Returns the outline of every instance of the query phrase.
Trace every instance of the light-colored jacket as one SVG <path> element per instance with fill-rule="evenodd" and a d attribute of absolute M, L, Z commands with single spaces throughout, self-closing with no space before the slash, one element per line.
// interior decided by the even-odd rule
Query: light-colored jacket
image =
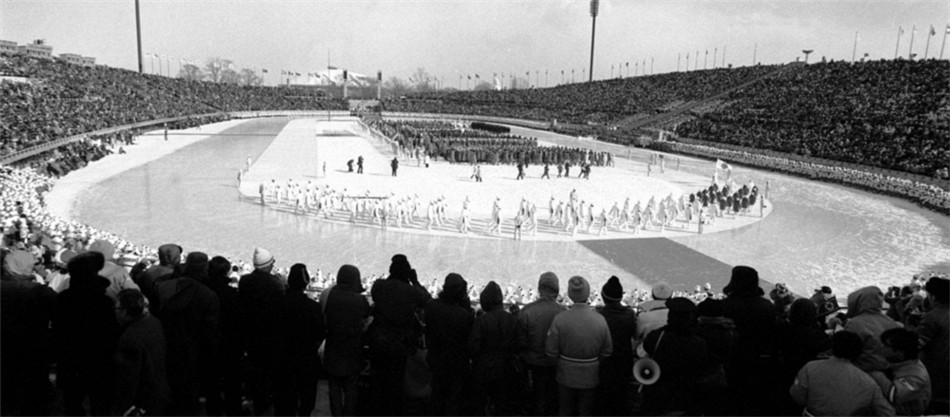
<path fill-rule="evenodd" d="M 568 310 L 559 314 L 554 318 L 547 335 L 545 351 L 548 356 L 557 360 L 556 369 L 556 379 L 559 384 L 568 388 L 579 389 L 587 389 L 596 388 L 599 384 L 599 374 L 600 360 L 612 354 L 612 341 L 607 323 L 603 316 L 597 313 L 587 304 L 576 303 Z"/>

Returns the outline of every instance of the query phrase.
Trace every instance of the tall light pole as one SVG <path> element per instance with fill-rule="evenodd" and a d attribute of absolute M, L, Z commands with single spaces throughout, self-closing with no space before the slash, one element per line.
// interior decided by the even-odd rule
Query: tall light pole
<path fill-rule="evenodd" d="M 590 12 L 592 19 L 592 27 L 591 46 L 589 80 L 591 83 L 593 79 L 594 47 L 595 41 L 596 22 L 596 18 L 598 14 L 599 8 L 599 0 L 591 0 L 590 5 Z"/>
<path fill-rule="evenodd" d="M 805 55 L 805 62 L 807 65 L 808 61 L 808 58 L 811 52 L 812 54 L 813 50 L 802 50 L 802 51 Z"/>
<path fill-rule="evenodd" d="M 143 72 L 143 59 L 141 37 L 140 15 L 139 10 L 139 0 L 135 0 L 135 9 L 136 23 L 137 41 L 138 63 L 138 71 L 141 75 Z"/>

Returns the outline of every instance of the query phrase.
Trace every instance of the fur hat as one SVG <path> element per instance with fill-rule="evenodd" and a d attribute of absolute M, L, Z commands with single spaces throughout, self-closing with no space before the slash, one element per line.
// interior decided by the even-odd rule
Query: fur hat
<path fill-rule="evenodd" d="M 623 295 L 623 288 L 619 281 L 619 278 L 615 276 L 611 276 L 601 290 L 602 298 L 606 301 L 618 302 L 622 299 Z"/>
<path fill-rule="evenodd" d="M 673 291 L 669 284 L 665 282 L 659 282 L 653 286 L 652 292 L 652 296 L 654 300 L 666 300 L 671 298 Z"/>
<path fill-rule="evenodd" d="M 412 268 L 406 256 L 402 254 L 397 254 L 392 257 L 392 262 L 389 269 L 390 278 L 398 279 L 407 282 L 411 282 L 410 275 L 412 272 Z"/>
<path fill-rule="evenodd" d="M 209 259 L 208 255 L 202 252 L 190 252 L 187 256 L 183 267 L 182 274 L 191 278 L 201 281 L 206 280 L 208 276 L 208 271 Z"/>
<path fill-rule="evenodd" d="M 546 272 L 540 275 L 538 286 L 538 292 L 542 294 L 546 294 L 550 295 L 555 296 L 559 293 L 559 284 L 558 277 L 552 272 Z"/>
<path fill-rule="evenodd" d="M 590 286 L 586 279 L 580 276 L 573 276 L 568 283 L 569 286 L 568 291 L 569 298 L 575 303 L 585 303 L 589 302 L 590 292 Z"/>
<path fill-rule="evenodd" d="M 270 252 L 265 249 L 259 247 L 255 247 L 253 257 L 253 263 L 255 269 L 265 269 L 268 267 L 272 266 L 275 260 L 273 256 Z"/>

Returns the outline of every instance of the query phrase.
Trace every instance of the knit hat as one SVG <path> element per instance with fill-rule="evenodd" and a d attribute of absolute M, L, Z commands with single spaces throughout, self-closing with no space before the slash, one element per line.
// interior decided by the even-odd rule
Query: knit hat
<path fill-rule="evenodd" d="M 340 267 L 336 277 L 336 284 L 338 288 L 358 293 L 362 293 L 365 289 L 362 285 L 360 272 L 358 268 L 352 265 L 347 264 Z"/>
<path fill-rule="evenodd" d="M 574 276 L 569 279 L 568 297 L 575 303 L 585 303 L 589 302 L 590 292 L 590 286 L 586 279 L 580 276 Z"/>
<path fill-rule="evenodd" d="M 612 275 L 604 286 L 603 286 L 601 291 L 602 297 L 605 301 L 619 302 L 623 296 L 623 288 L 619 281 L 618 277 Z"/>
<path fill-rule="evenodd" d="M 663 282 L 659 282 L 653 286 L 652 292 L 652 296 L 654 300 L 666 300 L 672 298 L 672 289 L 669 284 Z"/>
<path fill-rule="evenodd" d="M 445 296 L 452 298 L 458 294 L 467 292 L 467 283 L 462 276 L 456 273 L 449 273 L 445 278 L 442 290 L 442 292 Z"/>
<path fill-rule="evenodd" d="M 555 296 L 559 293 L 559 284 L 558 277 L 552 272 L 546 272 L 541 275 L 538 284 L 538 293 L 545 294 Z"/>
<path fill-rule="evenodd" d="M 8 254 L 4 259 L 4 269 L 12 275 L 27 276 L 31 275 L 36 261 L 34 257 L 28 252 L 21 250 L 17 250 Z"/>
<path fill-rule="evenodd" d="M 502 305 L 503 301 L 503 295 L 501 289 L 498 284 L 491 280 L 482 291 L 479 298 L 482 310 L 487 311 L 492 310 Z"/>
<path fill-rule="evenodd" d="M 274 261 L 274 257 L 270 252 L 265 249 L 259 247 L 255 247 L 253 257 L 253 263 L 255 269 L 265 269 L 273 265 Z"/>

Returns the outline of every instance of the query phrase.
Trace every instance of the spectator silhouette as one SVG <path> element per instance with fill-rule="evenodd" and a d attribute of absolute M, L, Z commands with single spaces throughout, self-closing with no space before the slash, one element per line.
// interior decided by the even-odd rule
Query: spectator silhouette
<path fill-rule="evenodd" d="M 897 322 L 886 316 L 882 310 L 884 298 L 881 290 L 875 286 L 867 286 L 859 289 L 848 295 L 848 312 L 849 318 L 843 327 L 862 338 L 864 348 L 860 356 L 854 361 L 855 365 L 866 372 L 879 371 L 887 369 L 887 362 L 884 356 L 880 335 L 886 330 L 900 326 Z"/>
<path fill-rule="evenodd" d="M 249 361 L 252 368 L 250 395 L 254 403 L 254 412 L 259 415 L 265 413 L 273 403 L 273 383 L 281 350 L 278 335 L 280 303 L 284 293 L 284 287 L 279 277 L 271 273 L 275 260 L 272 254 L 265 249 L 259 247 L 254 249 L 253 258 L 254 270 L 249 274 L 242 276 L 239 282 L 239 296 L 246 321 L 242 334 L 245 341 Z"/>
<path fill-rule="evenodd" d="M 545 349 L 547 334 L 551 323 L 556 315 L 567 309 L 557 301 L 559 290 L 558 276 L 551 272 L 546 272 L 540 275 L 538 286 L 538 299 L 525 306 L 518 314 L 519 330 L 520 357 L 527 364 L 530 377 L 531 389 L 534 399 L 533 415 L 555 415 L 557 408 L 556 359 L 547 356 Z"/>
<path fill-rule="evenodd" d="M 609 328 L 613 350 L 611 356 L 602 360 L 600 372 L 600 381 L 597 394 L 595 411 L 597 415 L 627 415 L 631 410 L 629 403 L 629 389 L 632 375 L 633 355 L 632 339 L 636 331 L 636 315 L 632 308 L 625 306 L 621 304 L 624 292 L 619 280 L 616 276 L 611 276 L 601 289 L 601 296 L 604 301 L 604 306 L 597 308 L 597 312 L 603 316 Z"/>
<path fill-rule="evenodd" d="M 477 316 L 468 339 L 469 348 L 472 354 L 475 379 L 479 386 L 479 396 L 484 404 L 486 415 L 511 415 L 513 411 L 510 401 L 511 393 L 515 391 L 513 368 L 514 361 L 517 350 L 517 320 L 503 308 L 503 293 L 497 283 L 490 281 L 480 293 L 480 302 L 483 313 Z"/>
<path fill-rule="evenodd" d="M 280 326 L 283 351 L 280 356 L 279 377 L 275 384 L 275 415 L 287 416 L 288 415 L 309 416 L 315 407 L 318 377 L 321 370 L 318 351 L 326 336 L 326 331 L 323 313 L 319 303 L 309 298 L 304 292 L 310 284 L 310 276 L 304 264 L 293 264 L 288 275 L 287 292 L 282 301 L 282 313 Z"/>
<path fill-rule="evenodd" d="M 360 271 L 353 265 L 342 265 L 336 276 L 336 285 L 325 290 L 321 295 L 321 302 L 327 325 L 327 330 L 324 357 L 324 369 L 328 376 L 331 414 L 335 416 L 356 416 L 358 400 L 357 382 L 360 374 L 366 366 L 362 339 L 365 323 L 371 312 L 369 304 L 363 295 L 364 289 L 361 283 Z"/>
<path fill-rule="evenodd" d="M 474 313 L 467 292 L 467 283 L 460 274 L 450 273 L 445 278 L 443 286 L 437 298 L 430 300 L 426 307 L 426 337 L 428 349 L 426 360 L 433 375 L 432 386 L 431 411 L 433 415 L 460 415 L 466 386 L 472 379 L 471 359 L 467 344 L 474 320 Z"/>
<path fill-rule="evenodd" d="M 373 320 L 368 330 L 373 385 L 379 398 L 375 402 L 382 415 L 396 415 L 404 411 L 405 400 L 404 383 L 406 358 L 416 351 L 419 338 L 422 332 L 421 325 L 416 315 L 417 310 L 423 308 L 431 296 L 419 283 L 414 269 L 412 269 L 405 255 L 399 254 L 393 256 L 388 279 L 378 281 L 372 286 L 371 294 L 373 301 Z"/>
<path fill-rule="evenodd" d="M 50 359 L 49 326 L 55 312 L 57 294 L 50 288 L 34 281 L 32 277 L 33 256 L 28 251 L 1 251 L 3 270 L 0 279 L 0 360 L 3 365 L 3 371 L 0 375 L 0 415 L 47 415 L 51 413 L 50 400 L 53 394 L 53 388 L 49 381 Z"/>
<path fill-rule="evenodd" d="M 927 370 L 931 379 L 933 396 L 927 414 L 950 414 L 950 402 L 948 398 L 950 391 L 949 383 L 950 375 L 950 347 L 950 312 L 948 312 L 948 299 L 950 299 L 950 281 L 944 278 L 935 277 L 929 279 L 925 287 L 932 305 L 931 309 L 924 316 L 920 324 L 915 329 L 921 344 L 920 358 Z"/>
<path fill-rule="evenodd" d="M 86 415 L 87 411 L 83 404 L 87 397 L 92 415 L 106 415 L 112 412 L 115 371 L 114 365 L 118 328 L 113 301 L 105 294 L 110 282 L 97 274 L 105 264 L 105 258 L 99 252 L 85 252 L 73 258 L 68 265 L 70 276 L 70 287 L 57 296 L 57 310 L 53 322 L 53 342 L 57 360 L 57 384 L 63 391 L 66 415 Z"/>
<path fill-rule="evenodd" d="M 158 307 L 154 314 L 162 323 L 168 345 L 167 366 L 167 373 L 172 392 L 172 403 L 168 411 L 170 415 L 197 415 L 200 411 L 199 397 L 203 387 L 208 386 L 215 373 L 213 369 L 218 340 L 219 301 L 214 292 L 200 282 L 208 280 L 208 256 L 201 252 L 190 252 L 179 276 L 173 276 L 155 284 L 155 293 L 158 299 Z"/>
<path fill-rule="evenodd" d="M 696 323 L 696 304 L 685 298 L 672 298 L 666 302 L 669 311 L 666 325 L 650 333 L 644 342 L 644 349 L 659 366 L 660 376 L 657 382 L 644 388 L 643 401 L 640 412 L 645 415 L 676 414 L 697 415 L 700 408 L 700 392 L 697 382 L 707 366 L 708 346 L 705 340 L 693 333 Z"/>
<path fill-rule="evenodd" d="M 118 340 L 116 361 L 117 373 L 117 390 L 115 402 L 115 411 L 122 416 L 134 406 L 149 415 L 165 415 L 171 399 L 171 391 L 166 374 L 166 342 L 162 325 L 156 318 L 149 313 L 146 299 L 140 291 L 135 289 L 124 289 L 117 294 L 116 315 L 123 330 Z"/>

